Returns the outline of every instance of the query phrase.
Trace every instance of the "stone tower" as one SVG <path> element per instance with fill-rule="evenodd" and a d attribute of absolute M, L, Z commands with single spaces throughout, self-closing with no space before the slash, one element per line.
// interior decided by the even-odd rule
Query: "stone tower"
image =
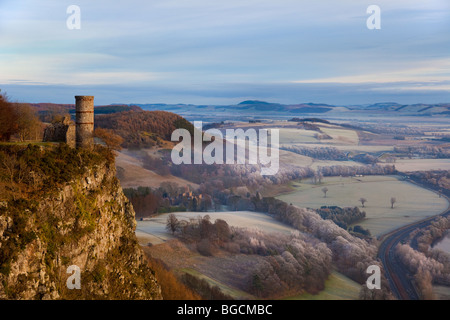
<path fill-rule="evenodd" d="M 91 148 L 94 144 L 93 134 L 94 128 L 94 96 L 75 96 L 76 102 L 76 148 Z"/>

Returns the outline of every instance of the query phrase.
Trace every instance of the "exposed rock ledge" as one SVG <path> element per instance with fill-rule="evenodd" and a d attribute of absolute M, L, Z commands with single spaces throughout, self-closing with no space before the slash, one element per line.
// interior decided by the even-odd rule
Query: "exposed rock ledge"
<path fill-rule="evenodd" d="M 124 195 L 116 177 L 113 163 L 88 169 L 88 174 L 71 182 L 37 203 L 31 203 L 23 209 L 23 234 L 31 239 L 23 248 L 14 246 L 14 241 L 10 241 L 18 228 L 13 226 L 19 221 L 18 214 L 10 210 L 11 205 L 1 204 L 0 209 L 0 254 L 14 256 L 8 264 L 4 264 L 0 270 L 0 299 L 161 299 L 161 290 L 137 242 L 134 232 L 136 224 L 132 205 Z M 69 276 L 66 269 L 72 265 L 77 265 L 81 270 L 81 289 L 68 289 L 66 283 Z"/>

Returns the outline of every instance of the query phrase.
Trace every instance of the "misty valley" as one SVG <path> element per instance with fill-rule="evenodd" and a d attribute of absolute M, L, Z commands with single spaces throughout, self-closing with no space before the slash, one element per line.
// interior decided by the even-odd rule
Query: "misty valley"
<path fill-rule="evenodd" d="M 437 243 L 444 242 L 449 230 L 450 162 L 449 134 L 446 115 L 400 115 L 385 106 L 360 111 L 346 110 L 353 118 L 348 121 L 341 106 L 336 114 L 332 106 L 319 113 L 307 106 L 302 114 L 285 119 L 284 105 L 268 117 L 254 112 L 260 104 L 263 110 L 269 103 L 245 101 L 254 114 L 251 119 L 244 104 L 223 107 L 226 111 L 241 110 L 232 120 L 223 121 L 219 111 L 214 119 L 205 109 L 206 124 L 190 117 L 163 110 L 150 110 L 134 105 L 94 106 L 94 96 L 76 96 L 76 105 L 14 104 L 3 98 L 3 141 L 0 145 L 1 272 L 3 296 L 9 298 L 71 299 L 80 295 L 89 299 L 136 297 L 175 300 L 224 300 L 283 299 L 287 300 L 334 299 L 445 299 L 449 298 L 450 252 Z M 66 288 L 64 277 L 53 277 L 65 269 L 76 270 L 82 279 Z M 32 276 L 24 278 L 24 274 L 47 274 L 38 281 Z M 27 271 L 22 271 L 23 261 L 27 261 Z"/>
<path fill-rule="evenodd" d="M 24 310 L 47 315 L 59 301 L 75 305 L 66 309 L 81 310 L 88 300 L 106 303 L 86 314 L 103 318 L 129 312 L 169 318 L 224 318 L 242 316 L 279 319 L 311 314 L 336 313 L 329 301 L 450 300 L 450 6 L 443 0 L 376 1 L 369 4 L 356 1 L 184 0 L 77 1 L 73 4 L 50 0 L 26 1 L 1 0 L 0 5 L 0 293 L 1 315 L 21 316 Z M 421 304 L 413 303 L 411 308 L 395 302 L 389 305 L 417 315 Z M 357 308 L 344 309 L 354 315 Z"/>
<path fill-rule="evenodd" d="M 397 229 L 429 219 L 429 227 L 415 230 L 390 250 L 399 258 L 417 251 L 417 260 L 434 266 L 426 270 L 404 263 L 402 271 L 418 279 L 423 272 L 430 272 L 429 283 L 414 284 L 418 295 L 445 299 L 448 295 L 448 254 L 419 244 L 423 233 L 436 232 L 432 237 L 436 241 L 445 236 L 448 225 L 448 171 L 450 167 L 446 119 L 438 120 L 408 116 L 392 118 L 389 123 L 375 112 L 350 121 L 334 114 L 311 114 L 284 120 L 284 112 L 274 116 L 224 122 L 219 115 L 203 128 L 217 130 L 225 135 L 229 129 L 256 130 L 267 129 L 279 131 L 279 172 L 272 176 L 261 176 L 258 165 L 249 162 L 251 152 L 248 142 L 246 146 L 245 164 L 229 166 L 201 163 L 194 165 L 172 165 L 169 152 L 163 147 L 121 150 L 116 164 L 121 182 L 135 209 L 138 221 L 136 234 L 146 253 L 153 258 L 160 260 L 181 279 L 188 282 L 204 297 L 213 297 L 211 290 L 219 290 L 230 299 L 365 299 L 370 298 L 393 299 L 400 293 L 391 291 L 390 279 L 382 277 L 382 290 L 367 290 L 367 266 L 378 265 L 384 273 L 388 266 L 378 249 Z M 319 250 L 321 258 L 308 258 L 305 251 L 294 249 L 299 240 L 305 241 L 301 246 L 313 245 L 307 251 Z M 223 223 L 225 238 L 215 229 L 218 222 Z M 151 182 L 155 174 L 161 176 L 161 184 Z M 279 230 L 279 222 L 292 230 Z M 134 178 L 138 173 L 140 183 L 136 184 Z M 412 248 L 407 253 L 399 249 Z"/>

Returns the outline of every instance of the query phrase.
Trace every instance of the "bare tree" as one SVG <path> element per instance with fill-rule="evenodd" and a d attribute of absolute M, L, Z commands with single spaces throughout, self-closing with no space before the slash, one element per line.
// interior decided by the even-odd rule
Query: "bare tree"
<path fill-rule="evenodd" d="M 321 184 L 322 182 L 323 175 L 321 171 L 320 170 L 317 174 L 318 183 Z"/>
<path fill-rule="evenodd" d="M 10 155 L 4 154 L 2 162 L 0 164 L 0 169 L 2 169 L 5 176 L 9 179 L 9 183 L 7 187 L 10 191 L 14 201 L 18 193 L 20 193 L 20 189 L 17 185 L 16 182 L 22 182 L 26 170 L 27 164 L 16 156 L 15 154 Z M 19 181 L 15 179 L 19 173 Z"/>
<path fill-rule="evenodd" d="M 15 154 L 9 155 L 5 154 L 3 158 L 2 164 L 7 176 L 8 176 L 11 185 L 13 184 L 16 171 L 16 167 L 18 166 L 19 162 L 16 155 Z"/>
<path fill-rule="evenodd" d="M 219 219 L 218 218 L 215 222 L 215 225 L 218 239 L 222 241 L 225 241 L 229 239 L 231 234 L 231 231 L 227 222 L 223 220 Z"/>
<path fill-rule="evenodd" d="M 178 219 L 176 217 L 173 213 L 168 216 L 166 224 L 166 229 L 174 234 L 177 229 L 178 229 L 179 223 Z"/>
<path fill-rule="evenodd" d="M 17 133 L 18 129 L 17 123 L 18 115 L 15 111 L 13 104 L 8 101 L 8 97 L 0 92 L 0 141 L 10 141 L 11 136 L 16 133 Z"/>
<path fill-rule="evenodd" d="M 367 199 L 362 197 L 362 198 L 359 199 L 359 201 L 361 202 L 363 209 L 365 206 L 366 201 L 367 203 Z"/>
<path fill-rule="evenodd" d="M 395 202 L 396 204 L 396 198 L 395 197 L 391 197 L 390 201 L 391 203 L 391 209 L 395 208 L 394 207 Z"/>
<path fill-rule="evenodd" d="M 123 143 L 124 139 L 120 136 L 114 133 L 114 131 L 110 129 L 98 128 L 94 131 L 95 138 L 96 137 L 97 137 L 101 139 L 105 143 L 107 147 L 111 149 L 120 151 L 121 149 L 121 144 Z"/>
<path fill-rule="evenodd" d="M 160 190 L 164 193 L 168 193 L 166 194 L 170 197 L 175 197 L 178 195 L 179 191 L 179 187 L 178 183 L 169 181 L 165 181 L 160 184 Z"/>
<path fill-rule="evenodd" d="M 322 188 L 322 192 L 324 193 L 324 198 L 326 198 L 326 195 L 329 189 L 327 187 L 323 187 L 325 188 Z"/>
<path fill-rule="evenodd" d="M 15 104 L 15 111 L 18 116 L 17 123 L 16 122 L 17 129 L 17 133 L 20 141 L 33 140 L 38 140 L 42 137 L 40 137 L 42 129 L 42 124 L 36 114 L 35 110 L 28 104 Z"/>

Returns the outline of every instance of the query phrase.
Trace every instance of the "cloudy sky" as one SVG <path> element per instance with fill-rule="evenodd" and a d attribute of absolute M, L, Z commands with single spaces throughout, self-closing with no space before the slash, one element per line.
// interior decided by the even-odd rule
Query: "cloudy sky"
<path fill-rule="evenodd" d="M 121 1 L 100 0 L 0 0 L 0 87 L 14 101 L 73 103 L 75 94 L 95 95 L 97 104 L 122 103 L 174 103 L 219 104 L 237 103 L 247 98 L 286 103 L 315 102 L 345 105 L 392 101 L 403 103 L 427 103 L 450 102 L 450 1 L 446 0 L 172 0 Z M 366 25 L 368 6 L 373 4 L 381 7 L 381 30 L 369 30 Z M 81 30 L 68 30 L 66 23 L 69 5 L 77 5 L 81 10 Z"/>

